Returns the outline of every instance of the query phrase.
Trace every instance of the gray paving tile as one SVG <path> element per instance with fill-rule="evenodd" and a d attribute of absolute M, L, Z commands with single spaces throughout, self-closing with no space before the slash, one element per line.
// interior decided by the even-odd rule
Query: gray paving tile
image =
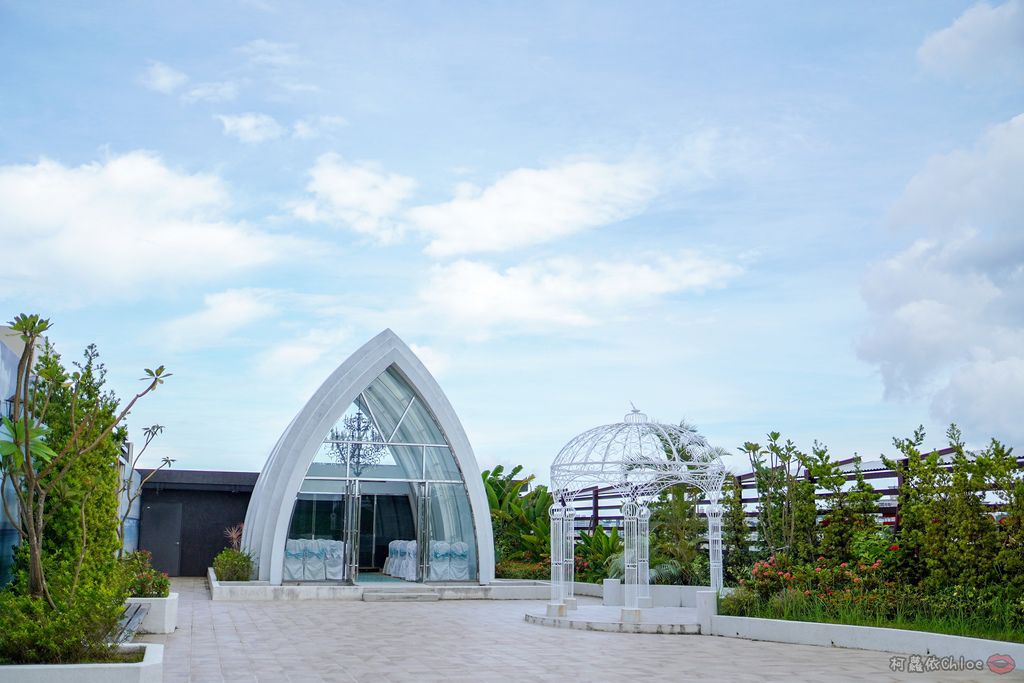
<path fill-rule="evenodd" d="M 539 604 L 525 601 L 444 601 L 428 603 L 296 602 L 211 602 L 203 579 L 173 579 L 174 590 L 179 593 L 179 629 L 166 636 L 147 636 L 147 641 L 165 643 L 165 682 L 304 681 L 395 681 L 458 683 L 476 681 L 755 681 L 882 681 L 902 679 L 889 671 L 889 655 L 884 653 L 683 635 L 637 635 L 555 629 L 525 623 L 523 613 Z M 952 675 L 941 680 L 972 680 L 968 675 Z M 924 681 L 923 677 L 909 675 L 901 680 Z"/>

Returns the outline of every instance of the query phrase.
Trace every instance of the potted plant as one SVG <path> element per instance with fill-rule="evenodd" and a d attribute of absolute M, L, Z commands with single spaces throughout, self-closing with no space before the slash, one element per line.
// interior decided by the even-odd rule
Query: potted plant
<path fill-rule="evenodd" d="M 167 574 L 151 567 L 151 554 L 144 550 L 127 554 L 123 560 L 124 570 L 128 573 L 129 595 L 126 604 L 145 604 L 149 606 L 149 610 L 141 624 L 140 633 L 171 633 L 175 630 L 178 607 L 178 594 L 170 592 L 170 582 Z"/>

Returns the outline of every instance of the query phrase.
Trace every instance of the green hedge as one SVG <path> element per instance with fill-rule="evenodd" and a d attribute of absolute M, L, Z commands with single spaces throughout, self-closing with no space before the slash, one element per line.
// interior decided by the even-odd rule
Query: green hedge
<path fill-rule="evenodd" d="M 215 557 L 213 564 L 218 580 L 223 581 L 247 581 L 251 579 L 253 571 L 253 559 L 247 552 L 228 548 L 222 551 Z"/>
<path fill-rule="evenodd" d="M 523 562 L 511 560 L 500 562 L 496 565 L 496 574 L 497 578 L 514 579 L 543 580 L 550 580 L 550 564 L 542 562 Z"/>

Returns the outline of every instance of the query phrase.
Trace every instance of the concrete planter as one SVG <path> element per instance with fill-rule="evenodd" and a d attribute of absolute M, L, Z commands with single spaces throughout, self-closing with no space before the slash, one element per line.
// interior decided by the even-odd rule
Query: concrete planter
<path fill-rule="evenodd" d="M 717 615 L 717 599 L 714 592 L 701 592 L 697 593 L 698 618 L 701 624 L 701 632 L 710 635 L 796 644 L 840 647 L 906 654 L 930 655 L 968 659 L 983 662 L 993 655 L 1008 655 L 1019 662 L 1024 661 L 1024 644 L 901 629 Z"/>
<path fill-rule="evenodd" d="M 163 644 L 128 644 L 119 648 L 123 652 L 144 652 L 144 657 L 142 661 L 135 663 L 53 664 L 29 665 L 0 665 L 0 683 L 162 683 Z"/>
<path fill-rule="evenodd" d="M 126 604 L 148 604 L 150 608 L 140 627 L 140 633 L 153 633 L 162 634 L 173 633 L 176 627 L 178 608 L 178 594 L 171 592 L 167 598 L 154 598 L 148 597 L 128 598 Z"/>
<path fill-rule="evenodd" d="M 651 603 L 648 607 L 678 607 L 691 608 L 697 606 L 697 596 L 699 592 L 709 590 L 709 587 L 699 586 L 669 585 L 650 585 Z M 605 579 L 603 583 L 603 605 L 608 606 L 624 606 L 625 588 L 620 579 Z M 732 588 L 722 588 L 722 595 L 732 592 Z"/>

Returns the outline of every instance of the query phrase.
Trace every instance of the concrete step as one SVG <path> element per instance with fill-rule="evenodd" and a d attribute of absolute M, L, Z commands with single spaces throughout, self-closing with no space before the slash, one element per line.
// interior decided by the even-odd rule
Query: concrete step
<path fill-rule="evenodd" d="M 436 601 L 440 599 L 440 595 L 436 592 L 432 591 L 410 591 L 364 590 L 362 598 L 364 602 L 425 602 Z"/>

